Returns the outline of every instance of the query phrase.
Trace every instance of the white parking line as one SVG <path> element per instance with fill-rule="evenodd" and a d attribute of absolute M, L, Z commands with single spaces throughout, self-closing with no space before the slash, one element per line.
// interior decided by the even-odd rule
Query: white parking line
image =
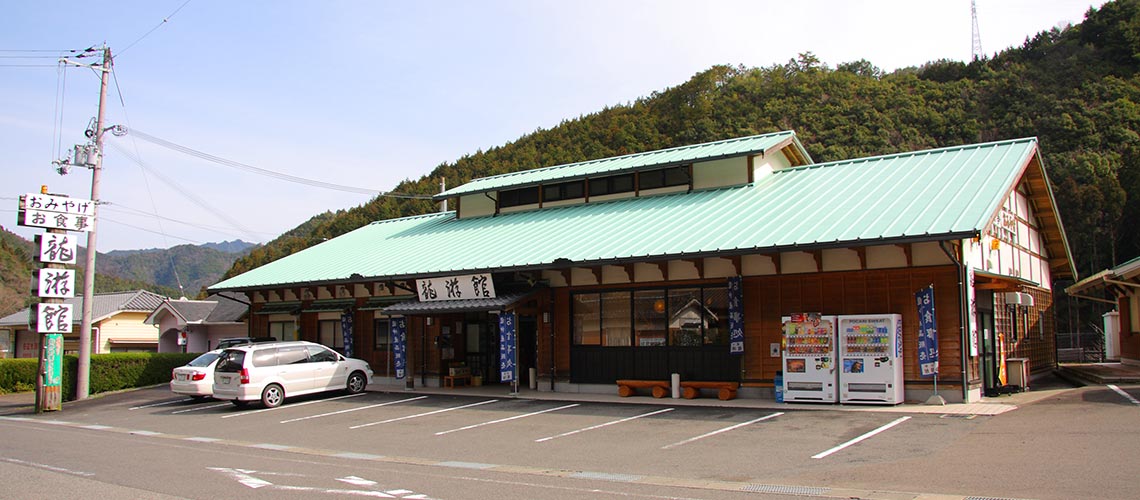
<path fill-rule="evenodd" d="M 193 401 L 193 398 L 187 398 L 185 399 L 176 400 L 137 406 L 128 408 L 128 410 L 133 410 L 142 409 L 173 404 L 186 402 Z"/>
<path fill-rule="evenodd" d="M 287 405 L 283 405 L 273 408 L 265 408 L 256 410 L 224 415 L 220 418 L 228 418 L 259 413 L 288 407 L 291 408 L 312 404 L 331 401 L 364 395 L 367 393 L 361 392 L 362 393 L 352 394 L 326 399 L 321 399 L 313 400 Z"/>
<path fill-rule="evenodd" d="M 664 446 L 660 449 L 669 449 L 693 442 L 698 440 L 732 430 L 776 417 L 785 414 L 782 412 L 778 412 L 769 415 L 727 427 L 685 440 Z"/>
<path fill-rule="evenodd" d="M 197 407 L 181 410 L 174 411 L 170 414 L 178 414 L 206 409 L 213 408 L 221 407 L 230 405 L 230 403 L 223 403 Z"/>
<path fill-rule="evenodd" d="M 377 422 L 368 423 L 350 427 L 350 429 L 354 429 L 393 422 L 430 415 L 461 409 L 497 402 L 499 400 L 495 399 L 471 404 L 437 410 L 429 412 L 395 418 Z"/>
<path fill-rule="evenodd" d="M 544 442 L 559 438 L 568 436 L 624 422 L 667 412 L 675 410 L 673 408 L 668 408 L 648 413 L 625 418 L 596 425 L 576 430 L 553 436 L 546 437 L 535 440 L 535 442 Z"/>
<path fill-rule="evenodd" d="M 820 459 L 830 455 L 841 450 L 871 437 L 912 418 L 909 415 L 895 420 L 887 424 L 847 442 L 820 453 L 812 456 L 813 459 Z"/>
<path fill-rule="evenodd" d="M 484 426 L 532 416 L 574 407 L 581 405 L 576 403 L 563 406 L 514 416 L 467 426 L 435 433 L 437 436 L 459 431 L 467 430 Z"/>
<path fill-rule="evenodd" d="M 419 396 L 417 397 L 371 405 L 355 408 L 348 409 L 327 413 L 303 417 L 285 420 L 281 421 L 282 424 L 287 423 L 334 415 L 373 408 L 380 407 L 428 398 L 425 396 Z"/>
<path fill-rule="evenodd" d="M 1111 389 L 1125 398 L 1129 400 L 1132 404 L 1136 405 L 1140 405 L 1140 400 L 1137 399 L 1121 389 L 1115 385 L 1110 384 L 1106 386 Z"/>

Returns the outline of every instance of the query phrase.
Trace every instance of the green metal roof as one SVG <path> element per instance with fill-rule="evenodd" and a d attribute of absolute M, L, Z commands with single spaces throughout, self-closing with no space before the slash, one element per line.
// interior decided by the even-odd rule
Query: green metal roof
<path fill-rule="evenodd" d="M 546 268 L 644 260 L 965 238 L 983 231 L 1036 153 L 1036 138 L 1030 138 L 803 166 L 776 171 L 750 185 L 544 209 L 483 217 L 456 219 L 454 211 L 375 222 L 351 232 L 214 285 L 211 291 L 264 288 L 289 284 L 398 279 L 476 272 Z"/>
<path fill-rule="evenodd" d="M 504 188 L 533 185 L 558 181 L 606 175 L 689 163 L 765 152 L 789 141 L 810 164 L 811 158 L 796 137 L 793 130 L 773 133 L 660 150 L 521 171 L 476 179 L 434 196 L 437 201 L 461 195 L 499 190 Z"/>

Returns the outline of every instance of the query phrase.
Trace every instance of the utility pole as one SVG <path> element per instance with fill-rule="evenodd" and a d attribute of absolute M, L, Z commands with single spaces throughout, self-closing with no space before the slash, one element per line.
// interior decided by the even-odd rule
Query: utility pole
<path fill-rule="evenodd" d="M 94 205 L 92 228 L 87 234 L 86 256 L 84 270 L 84 284 L 81 327 L 79 334 L 79 351 L 76 384 L 76 399 L 81 400 L 89 397 L 89 384 L 90 364 L 92 349 L 91 326 L 96 264 L 96 245 L 98 225 L 99 181 L 103 157 L 103 145 L 105 106 L 109 76 L 112 64 L 111 48 L 103 46 L 103 63 L 100 69 L 101 77 L 100 96 L 95 131 L 96 160 L 93 168 L 90 198 Z"/>

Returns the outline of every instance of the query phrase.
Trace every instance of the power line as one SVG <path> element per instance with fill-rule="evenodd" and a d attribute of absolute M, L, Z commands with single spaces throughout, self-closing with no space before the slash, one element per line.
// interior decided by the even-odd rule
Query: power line
<path fill-rule="evenodd" d="M 432 199 L 432 196 L 417 195 L 380 191 L 352 186 L 343 185 L 295 176 L 250 165 L 227 159 L 192 149 L 188 147 L 147 134 L 136 129 L 131 129 L 127 132 L 125 127 L 120 127 L 124 134 L 128 134 L 153 144 L 218 164 L 291 182 L 328 189 L 361 194 L 407 199 Z M 120 136 L 118 127 L 115 134 Z"/>
<path fill-rule="evenodd" d="M 161 20 L 157 25 L 137 39 L 118 52 L 118 56 L 121 56 L 122 54 L 160 28 L 188 4 L 189 4 L 191 0 L 187 0 L 171 13 Z"/>

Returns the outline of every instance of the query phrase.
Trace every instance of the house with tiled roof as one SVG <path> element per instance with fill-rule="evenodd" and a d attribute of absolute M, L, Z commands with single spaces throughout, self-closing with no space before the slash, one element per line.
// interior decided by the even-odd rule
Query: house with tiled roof
<path fill-rule="evenodd" d="M 167 298 L 145 290 L 95 294 L 93 298 L 91 319 L 92 331 L 92 354 L 118 352 L 158 352 L 158 328 L 145 323 L 145 319 Z M 29 327 L 30 309 L 25 309 L 0 319 L 0 337 L 8 336 L 10 349 L 4 354 L 8 357 L 36 357 L 39 352 L 39 334 Z M 79 354 L 79 335 L 83 302 L 82 297 L 65 299 L 74 312 L 72 332 L 64 335 L 64 354 Z"/>
<path fill-rule="evenodd" d="M 166 299 L 145 319 L 145 323 L 158 326 L 159 332 L 159 352 L 204 352 L 216 347 L 221 339 L 248 336 L 248 327 L 246 322 L 249 306 L 242 296 L 230 293 L 213 294 L 203 300 L 175 299 Z"/>
<path fill-rule="evenodd" d="M 971 401 L 1015 383 L 1006 370 L 1007 358 L 1023 359 L 1030 378 L 1055 368 L 1052 291 L 1057 280 L 1077 278 L 1036 138 L 1022 138 L 816 164 L 791 130 L 530 170 L 473 180 L 435 196 L 452 211 L 379 221 L 211 286 L 211 292 L 241 292 L 251 304 L 250 335 L 259 336 L 296 325 L 298 335 L 372 362 L 380 382 L 452 385 L 455 367 L 464 367 L 487 383 L 528 383 L 543 390 L 614 392 L 617 380 L 721 381 L 739 385 L 741 397 L 773 397 L 774 388 L 823 393 L 837 385 L 851 402 L 872 401 L 897 389 L 909 400 L 924 400 L 936 393 L 950 401 Z M 830 333 L 804 337 L 788 324 L 831 323 Z M 850 352 L 879 353 L 845 361 L 833 347 L 847 343 Z M 830 380 L 788 382 L 804 371 L 826 373 Z M 899 370 L 878 380 L 856 382 L 865 371 Z M 891 320 L 853 324 L 842 321 L 867 315 Z"/>

